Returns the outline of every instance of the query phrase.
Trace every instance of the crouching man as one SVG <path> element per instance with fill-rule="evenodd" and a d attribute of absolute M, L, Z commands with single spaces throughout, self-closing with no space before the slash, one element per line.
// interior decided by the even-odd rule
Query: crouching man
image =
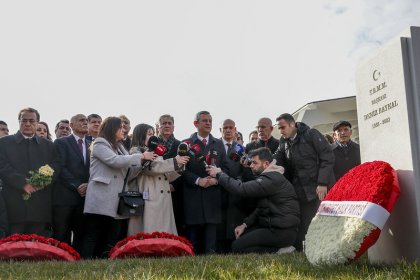
<path fill-rule="evenodd" d="M 229 192 L 245 197 L 254 197 L 257 201 L 257 207 L 251 215 L 244 219 L 244 223 L 235 227 L 235 233 L 236 239 L 232 245 L 232 251 L 238 253 L 262 253 L 285 252 L 292 251 L 300 221 L 299 205 L 296 194 L 292 185 L 282 174 L 284 169 L 280 166 L 277 166 L 269 149 L 264 147 L 253 150 L 249 155 L 252 159 L 251 164 L 251 169 L 256 178 L 247 182 L 243 182 L 230 177 L 221 171 L 221 169 L 213 166 L 208 167 L 207 171 L 209 175 L 218 179 L 218 183 Z"/>

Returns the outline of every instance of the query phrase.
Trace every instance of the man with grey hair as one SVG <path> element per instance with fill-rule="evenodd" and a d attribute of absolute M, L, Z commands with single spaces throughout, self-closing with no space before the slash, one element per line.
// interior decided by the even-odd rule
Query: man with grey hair
<path fill-rule="evenodd" d="M 54 237 L 58 240 L 65 242 L 74 246 L 74 248 L 80 252 L 83 233 L 83 224 L 84 218 L 83 214 L 84 200 L 86 193 L 89 177 L 90 155 L 89 147 L 90 141 L 85 138 L 88 131 L 88 121 L 86 116 L 82 114 L 77 114 L 71 118 L 70 123 L 73 133 L 68 136 L 56 139 L 54 143 L 59 151 L 61 162 L 61 173 L 54 188 L 53 197 L 53 205 Z M 71 233 L 73 233 L 73 239 L 71 239 Z"/>
<path fill-rule="evenodd" d="M 210 133 L 212 129 L 212 115 L 207 111 L 201 111 L 196 114 L 194 122 L 197 132 L 193 133 L 190 138 L 184 140 L 194 145 L 200 147 L 200 152 L 195 159 L 189 161 L 183 174 L 184 184 L 184 215 L 187 228 L 187 237 L 193 245 L 196 253 L 203 253 L 210 254 L 215 253 L 216 247 L 216 240 L 217 226 L 221 221 L 221 193 L 216 179 L 209 176 L 206 171 L 206 165 L 214 165 L 220 167 L 224 170 L 227 170 L 226 157 L 226 152 L 222 141 L 213 137 Z"/>
<path fill-rule="evenodd" d="M 167 159 L 176 157 L 178 152 L 178 148 L 181 142 L 175 138 L 174 133 L 174 117 L 169 114 L 165 114 L 160 116 L 157 122 L 156 122 L 158 130 L 157 132 L 159 143 L 165 147 L 167 151 L 163 156 L 164 159 Z M 182 236 L 186 236 L 185 229 L 183 206 L 183 187 L 182 176 L 173 181 L 170 185 L 172 192 L 171 194 L 174 214 L 178 235 Z"/>

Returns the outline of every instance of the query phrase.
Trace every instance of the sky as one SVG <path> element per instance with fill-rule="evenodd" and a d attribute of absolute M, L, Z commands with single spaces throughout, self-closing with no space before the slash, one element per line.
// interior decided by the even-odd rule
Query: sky
<path fill-rule="evenodd" d="M 357 65 L 371 56 L 383 45 L 412 26 L 420 26 L 420 1 L 400 0 L 305 1 L 223 0 L 202 1 L 196 0 L 118 1 L 0 1 L 0 88 L 1 104 L 0 119 L 7 122 L 12 134 L 18 130 L 17 113 L 24 107 L 35 107 L 52 131 L 59 120 L 81 113 L 86 114 L 95 113 L 104 117 L 125 114 L 131 121 L 132 128 L 139 123 L 154 124 L 160 115 L 169 113 L 175 117 L 175 136 L 183 140 L 196 130 L 193 124 L 195 113 L 205 109 L 213 115 L 213 136 L 220 137 L 219 128 L 222 121 L 227 118 L 233 119 L 245 138 L 255 127 L 259 118 L 268 117 L 273 120 L 282 113 L 292 113 L 309 102 L 356 95 L 355 70 Z"/>

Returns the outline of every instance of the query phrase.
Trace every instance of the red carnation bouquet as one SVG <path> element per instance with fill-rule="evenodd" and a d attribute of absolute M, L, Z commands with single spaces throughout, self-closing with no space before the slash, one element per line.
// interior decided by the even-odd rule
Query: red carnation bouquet
<path fill-rule="evenodd" d="M 192 244 L 185 238 L 164 232 L 154 232 L 150 234 L 142 232 L 128 237 L 120 241 L 113 247 L 109 253 L 109 258 L 112 259 L 135 257 L 163 257 L 186 256 L 193 256 L 194 254 Z"/>
<path fill-rule="evenodd" d="M 313 264 L 341 264 L 358 258 L 371 246 L 378 240 L 381 231 L 389 216 L 400 193 L 397 175 L 395 171 L 388 163 L 381 161 L 375 161 L 362 164 L 352 169 L 339 180 L 330 191 L 322 202 L 316 215 L 313 219 L 306 235 L 305 248 L 305 253 L 309 261 Z"/>
<path fill-rule="evenodd" d="M 0 240 L 0 260 L 36 260 L 34 261 L 48 260 L 75 261 L 80 259 L 80 255 L 70 246 L 66 243 L 57 240 L 52 238 L 48 238 L 34 234 L 14 234 Z"/>

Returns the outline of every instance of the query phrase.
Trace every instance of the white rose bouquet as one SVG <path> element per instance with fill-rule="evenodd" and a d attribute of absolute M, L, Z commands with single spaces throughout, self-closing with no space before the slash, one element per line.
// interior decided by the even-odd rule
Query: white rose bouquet
<path fill-rule="evenodd" d="M 46 164 L 38 169 L 37 171 L 29 171 L 29 172 L 31 176 L 29 179 L 25 179 L 27 183 L 32 185 L 35 189 L 40 190 L 47 186 L 51 184 L 54 171 L 48 164 Z M 24 200 L 28 200 L 31 196 L 31 194 L 25 192 L 22 196 Z"/>

